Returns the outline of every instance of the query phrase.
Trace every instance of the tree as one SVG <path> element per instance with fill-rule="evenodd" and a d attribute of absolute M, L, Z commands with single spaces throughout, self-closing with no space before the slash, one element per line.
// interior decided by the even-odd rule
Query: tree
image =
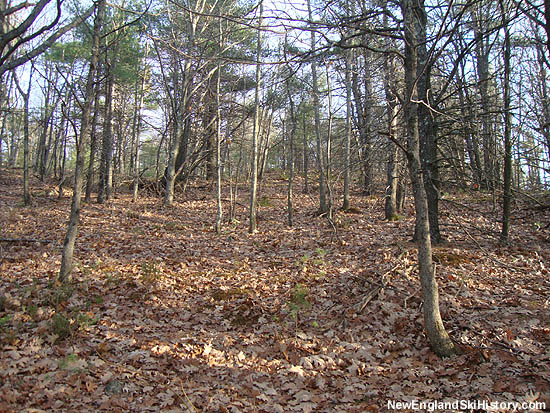
<path fill-rule="evenodd" d="M 221 233 L 223 215 L 222 196 L 222 170 L 221 147 L 221 142 L 222 138 L 221 133 L 221 101 L 220 97 L 221 71 L 221 63 L 219 59 L 217 63 L 216 84 L 216 117 L 215 121 L 216 129 L 216 190 L 217 214 L 215 227 L 217 235 Z M 219 31 L 218 36 L 218 50 L 221 55 L 223 51 L 222 23 L 221 18 L 218 18 L 218 27 Z"/>
<path fill-rule="evenodd" d="M 397 219 L 398 209 L 398 186 L 399 180 L 398 173 L 399 147 L 396 142 L 397 140 L 397 129 L 399 108 L 397 96 L 393 92 L 395 81 L 394 75 L 396 68 L 394 64 L 394 56 L 387 53 L 384 57 L 384 88 L 386 100 L 387 114 L 387 129 L 389 137 L 388 142 L 389 148 L 386 175 L 385 216 L 386 220 L 393 220 Z"/>
<path fill-rule="evenodd" d="M 290 73 L 287 73 L 286 78 L 286 88 L 289 107 L 290 124 L 290 129 L 288 133 L 288 141 L 289 149 L 288 160 L 289 172 L 287 192 L 288 225 L 291 228 L 294 224 L 293 192 L 294 170 L 295 156 L 294 149 L 295 143 L 294 143 L 297 126 L 297 119 L 294 101 L 293 99 L 291 85 L 291 77 Z M 288 37 L 285 36 L 284 52 L 285 60 L 288 61 Z"/>
<path fill-rule="evenodd" d="M 82 108 L 81 122 L 76 151 L 76 162 L 74 176 L 73 193 L 69 221 L 63 245 L 61 266 L 58 278 L 61 282 L 70 281 L 73 261 L 74 248 L 78 231 L 78 227 L 81 210 L 81 202 L 83 178 L 84 154 L 87 145 L 91 124 L 90 119 L 94 93 L 94 81 L 99 58 L 99 50 L 100 35 L 104 17 L 106 0 L 98 0 L 97 5 L 97 10 L 94 22 L 93 37 L 90 61 L 88 71 L 85 90 L 84 100 Z"/>
<path fill-rule="evenodd" d="M 418 98 L 419 46 L 425 43 L 426 13 L 423 0 L 401 0 L 400 4 L 403 16 L 405 49 L 405 90 L 404 113 L 406 121 L 408 146 L 406 155 L 408 160 L 409 172 L 413 188 L 416 216 L 419 274 L 422 288 L 424 320 L 425 328 L 433 351 L 440 356 L 450 356 L 456 352 L 455 347 L 444 327 L 439 308 L 439 296 L 432 256 L 432 251 L 429 222 L 427 197 L 424 185 L 423 173 L 420 159 L 419 118 L 420 113 L 425 113 L 418 110 Z"/>
<path fill-rule="evenodd" d="M 146 78 L 148 74 L 148 68 L 144 67 L 141 75 L 135 80 L 139 83 L 139 87 L 136 87 L 133 123 L 132 128 L 132 141 L 134 146 L 133 177 L 132 191 L 133 193 L 133 202 L 137 201 L 138 196 L 140 173 L 140 137 L 142 121 L 142 110 L 144 101 Z"/>
<path fill-rule="evenodd" d="M 249 233 L 253 233 L 257 231 L 257 213 L 256 209 L 257 197 L 258 163 L 258 139 L 260 131 L 260 96 L 261 74 L 262 33 L 263 17 L 263 0 L 260 0 L 259 7 L 259 15 L 257 29 L 256 64 L 256 83 L 255 94 L 254 117 L 251 152 L 251 172 L 250 195 L 249 218 Z"/>
<path fill-rule="evenodd" d="M 511 102 L 510 84 L 511 70 L 511 43 L 506 11 L 505 0 L 499 0 L 504 28 L 504 78 L 503 82 L 504 124 L 504 184 L 503 207 L 502 229 L 501 231 L 500 240 L 503 244 L 508 242 L 510 226 L 511 203 L 512 199 L 512 148 L 511 131 L 512 125 Z"/>
<path fill-rule="evenodd" d="M 0 0 L 0 79 L 5 72 L 15 69 L 48 50 L 59 38 L 85 21 L 93 13 L 95 6 L 91 7 L 63 26 L 59 25 L 62 12 L 62 0 L 55 0 L 55 13 L 48 14 L 48 5 L 52 0 L 41 0 L 34 4 L 23 2 L 11 7 L 7 0 Z M 21 19 L 20 23 L 13 25 L 15 13 L 19 14 L 24 10 L 28 10 L 25 18 Z M 28 49 L 22 54 L 16 53 L 22 49 Z M 39 39 L 38 44 L 32 44 L 35 39 Z M 38 26 L 35 22 L 41 22 Z M 45 18 L 46 22 L 42 23 Z"/>
<path fill-rule="evenodd" d="M 110 199 L 112 193 L 113 177 L 113 167 L 112 163 L 113 159 L 113 102 L 114 74 L 108 62 L 104 66 L 107 72 L 106 76 L 105 91 L 105 112 L 103 130 L 103 135 L 101 151 L 100 168 L 98 187 L 97 202 L 101 204 L 106 200 Z"/>
<path fill-rule="evenodd" d="M 350 192 L 351 170 L 351 155 L 350 151 L 351 147 L 352 123 L 352 84 L 351 75 L 353 55 L 351 50 L 346 51 L 345 64 L 345 77 L 346 99 L 345 141 L 344 158 L 344 192 L 342 209 L 347 211 L 350 207 Z"/>
<path fill-rule="evenodd" d="M 16 72 L 13 72 L 13 77 L 17 87 L 24 101 L 24 138 L 23 142 L 24 148 L 23 164 L 24 176 L 23 186 L 24 188 L 23 197 L 25 206 L 29 206 L 31 203 L 31 197 L 29 185 L 29 170 L 30 166 L 29 141 L 30 137 L 29 126 L 29 104 L 32 82 L 32 75 L 34 71 L 34 67 L 33 67 L 29 76 L 27 92 L 25 92 L 20 85 Z"/>

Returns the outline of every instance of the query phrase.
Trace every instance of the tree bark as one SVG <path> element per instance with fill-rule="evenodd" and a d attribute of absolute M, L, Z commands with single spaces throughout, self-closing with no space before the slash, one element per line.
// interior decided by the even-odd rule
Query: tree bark
<path fill-rule="evenodd" d="M 351 80 L 352 58 L 352 50 L 346 51 L 345 68 L 346 105 L 345 141 L 344 148 L 344 186 L 343 203 L 342 208 L 344 211 L 350 209 L 350 192 L 351 170 L 350 152 L 352 128 L 351 119 L 352 121 L 352 89 Z"/>
<path fill-rule="evenodd" d="M 140 86 L 138 89 L 135 101 L 134 123 L 132 128 L 133 134 L 134 149 L 133 182 L 133 202 L 137 202 L 138 196 L 140 172 L 139 174 L 140 164 L 140 146 L 141 120 L 141 113 L 143 105 L 145 90 L 145 80 L 147 71 L 144 69 L 141 79 Z"/>
<path fill-rule="evenodd" d="M 217 64 L 216 89 L 215 93 L 216 115 L 215 123 L 216 125 L 216 159 L 215 157 L 216 165 L 216 189 L 217 213 L 215 229 L 217 234 L 221 234 L 223 216 L 222 197 L 222 170 L 221 147 L 222 140 L 221 133 L 221 98 L 220 94 L 221 74 L 221 65 L 219 60 Z M 220 53 L 222 49 L 222 21 L 219 17 L 218 22 L 219 31 L 218 46 Z"/>
<path fill-rule="evenodd" d="M 105 113 L 100 168 L 98 193 L 97 202 L 101 204 L 106 200 L 110 200 L 112 193 L 113 159 L 113 130 L 112 126 L 113 114 L 113 102 L 114 74 L 108 62 L 105 66 L 107 70 L 107 77 L 105 103 Z"/>
<path fill-rule="evenodd" d="M 483 10 L 483 5 L 479 4 L 477 10 L 472 14 L 473 18 L 473 25 L 475 36 L 479 39 L 476 44 L 476 66 L 478 78 L 478 84 L 481 101 L 481 119 L 483 151 L 483 170 L 484 176 L 482 182 L 482 187 L 488 190 L 493 190 L 495 186 L 492 128 L 489 92 L 489 40 L 488 36 L 483 36 L 483 23 L 490 21 L 488 13 Z"/>
<path fill-rule="evenodd" d="M 82 111 L 82 118 L 79 138 L 77 144 L 77 148 L 75 172 L 71 209 L 69 221 L 63 245 L 61 266 L 58 278 L 60 282 L 70 281 L 73 264 L 73 260 L 74 248 L 78 231 L 78 227 L 81 209 L 81 202 L 83 178 L 84 153 L 88 139 L 90 124 L 90 116 L 93 102 L 94 84 L 94 80 L 99 57 L 99 49 L 100 33 L 103 22 L 106 0 L 99 0 L 96 4 L 97 8 L 97 12 L 94 22 L 92 45 L 92 50 L 86 84 L 84 105 Z"/>
<path fill-rule="evenodd" d="M 388 160 L 386 174 L 387 174 L 385 204 L 385 219 L 390 220 L 395 220 L 398 216 L 398 170 L 399 148 L 396 143 L 397 137 L 398 108 L 397 103 L 397 99 L 392 90 L 395 80 L 394 76 L 395 70 L 393 56 L 386 54 L 384 57 L 383 67 L 384 71 L 384 88 L 386 100 L 387 114 L 388 118 L 387 123 L 389 138 L 388 149 L 389 147 Z M 384 22 L 386 24 L 387 16 Z"/>
<path fill-rule="evenodd" d="M 263 0 L 260 0 L 260 8 L 257 32 L 256 59 L 256 77 L 255 100 L 255 106 L 253 132 L 252 137 L 251 160 L 251 174 L 250 195 L 249 218 L 249 233 L 253 233 L 257 231 L 257 217 L 256 213 L 257 193 L 258 169 L 258 140 L 260 129 L 260 99 L 261 63 L 262 40 L 263 8 Z"/>
<path fill-rule="evenodd" d="M 86 202 L 90 202 L 94 177 L 94 169 L 95 159 L 97 151 L 97 126 L 99 114 L 99 87 L 96 87 L 96 91 L 94 95 L 94 105 L 92 121 L 91 128 L 91 134 L 90 156 L 88 164 L 87 177 L 86 181 L 85 200 Z"/>
<path fill-rule="evenodd" d="M 306 121 L 305 104 L 304 106 L 304 111 L 302 115 L 303 142 L 303 160 L 304 178 L 304 182 L 303 193 L 308 195 L 309 191 L 309 157 L 307 127 Z"/>
<path fill-rule="evenodd" d="M 29 183 L 29 171 L 30 165 L 29 142 L 30 138 L 29 123 L 29 101 L 32 83 L 32 76 L 34 71 L 34 67 L 30 71 L 28 87 L 26 93 L 21 87 L 16 72 L 13 72 L 14 79 L 17 87 L 24 100 L 24 126 L 23 151 L 24 149 L 23 162 L 23 172 L 24 176 L 23 183 L 23 198 L 25 207 L 31 205 L 31 197 Z"/>
<path fill-rule="evenodd" d="M 510 86 L 511 70 L 511 46 L 509 30 L 507 21 L 504 24 L 504 80 L 503 84 L 504 122 L 504 182 L 503 209 L 502 228 L 500 236 L 500 242 L 504 244 L 508 242 L 509 238 L 512 194 L 512 146 L 511 131 L 512 125 L 511 102 Z M 504 0 L 499 0 L 503 20 L 507 20 L 505 10 Z"/>
<path fill-rule="evenodd" d="M 297 120 L 295 106 L 291 89 L 290 77 L 287 76 L 286 83 L 287 94 L 289 105 L 290 123 L 291 121 L 290 129 L 288 133 L 288 142 L 289 146 L 288 163 L 289 174 L 287 190 L 288 227 L 292 227 L 294 223 L 293 193 L 294 167 L 295 160 L 294 147 L 295 134 L 297 129 Z M 285 60 L 287 60 L 288 40 L 285 35 Z"/>
<path fill-rule="evenodd" d="M 425 12 L 423 0 L 402 0 L 401 5 L 404 21 L 405 53 L 405 73 L 406 99 L 404 103 L 404 113 L 406 121 L 408 138 L 407 156 L 410 176 L 413 188 L 418 232 L 418 261 L 423 300 L 424 323 L 426 331 L 432 350 L 440 356 L 451 356 L 456 350 L 445 329 L 440 315 L 438 290 L 432 258 L 431 239 L 430 234 L 427 199 L 420 159 L 419 128 L 419 119 L 417 81 L 419 59 L 418 54 L 418 45 L 426 40 L 421 36 L 426 27 L 422 27 L 424 19 L 420 18 Z"/>
<path fill-rule="evenodd" d="M 316 140 L 317 156 L 317 163 L 319 174 L 319 214 L 325 214 L 328 212 L 327 193 L 325 178 L 325 170 L 323 148 L 321 132 L 320 115 L 320 104 L 318 80 L 317 65 L 317 57 L 315 54 L 316 40 L 315 31 L 312 29 L 310 34 L 311 38 L 310 42 L 311 52 L 314 54 L 311 60 L 312 82 L 312 93 L 314 109 L 314 124 Z M 311 0 L 307 1 L 309 21 L 313 21 L 311 4 Z"/>

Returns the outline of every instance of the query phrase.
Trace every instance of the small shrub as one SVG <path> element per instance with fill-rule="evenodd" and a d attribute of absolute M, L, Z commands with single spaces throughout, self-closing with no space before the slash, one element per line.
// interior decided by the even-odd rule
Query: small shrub
<path fill-rule="evenodd" d="M 271 200 L 268 197 L 264 196 L 265 197 L 261 197 L 258 204 L 261 207 L 269 207 L 273 206 L 273 204 Z"/>
<path fill-rule="evenodd" d="M 54 287 L 55 284 L 51 283 L 47 286 L 52 290 L 45 296 L 42 305 L 49 305 L 57 308 L 61 304 L 66 302 L 72 297 L 74 290 L 72 285 L 67 283 L 62 284 L 57 287 Z"/>
<path fill-rule="evenodd" d="M 337 216 L 335 220 L 335 226 L 339 229 L 348 229 L 352 226 L 353 222 L 350 218 Z"/>
<path fill-rule="evenodd" d="M 133 226 L 131 230 L 134 234 L 139 235 L 144 235 L 145 233 L 145 231 L 143 227 L 139 226 Z"/>
<path fill-rule="evenodd" d="M 142 280 L 146 283 L 153 283 L 157 281 L 160 277 L 160 270 L 157 265 L 154 261 L 146 261 L 141 264 L 141 276 Z"/>
<path fill-rule="evenodd" d="M 321 248 L 316 248 L 316 252 L 317 254 L 320 258 L 324 258 L 328 253 L 329 252 Z"/>
<path fill-rule="evenodd" d="M 86 370 L 88 366 L 85 360 L 79 359 L 77 355 L 73 353 L 67 355 L 58 361 L 58 367 L 63 370 L 67 370 L 73 373 L 79 373 Z"/>
<path fill-rule="evenodd" d="M 9 314 L 5 316 L 0 318 L 0 328 L 2 328 L 6 325 L 11 321 L 12 316 L 13 315 Z"/>
<path fill-rule="evenodd" d="M 81 328 L 85 328 L 96 324 L 99 320 L 98 318 L 94 318 L 94 317 L 86 313 L 78 313 L 77 317 L 76 318 L 76 327 L 77 329 Z"/>
<path fill-rule="evenodd" d="M 287 303 L 291 316 L 297 321 L 299 313 L 303 310 L 311 309 L 311 303 L 307 299 L 309 292 L 305 286 L 301 284 L 297 284 L 291 291 L 290 301 Z"/>
<path fill-rule="evenodd" d="M 60 313 L 56 313 L 53 317 L 51 326 L 53 334 L 57 335 L 58 340 L 62 340 L 72 335 L 73 330 L 73 326 L 71 324 L 70 320 L 64 315 Z"/>
<path fill-rule="evenodd" d="M 127 217 L 133 219 L 139 219 L 140 217 L 140 216 L 139 212 L 135 211 L 129 210 L 126 214 Z"/>
<path fill-rule="evenodd" d="M 181 223 L 173 221 L 169 221 L 164 224 L 164 228 L 169 231 L 173 231 L 184 230 L 186 229 L 185 225 Z"/>
<path fill-rule="evenodd" d="M 24 308 L 24 311 L 33 318 L 35 318 L 36 315 L 38 310 L 38 306 L 35 304 L 30 304 L 29 306 Z"/>

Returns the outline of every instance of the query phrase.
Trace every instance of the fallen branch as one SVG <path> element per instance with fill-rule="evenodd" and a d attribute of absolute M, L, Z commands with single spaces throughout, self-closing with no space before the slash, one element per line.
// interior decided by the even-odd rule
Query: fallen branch
<path fill-rule="evenodd" d="M 40 243 L 50 243 L 53 241 L 49 240 L 32 239 L 22 238 L 0 238 L 0 242 L 17 243 L 33 243 L 31 242 Z"/>
<path fill-rule="evenodd" d="M 460 222 L 458 219 L 455 221 L 458 225 L 464 232 L 467 236 L 469 238 L 474 242 L 482 253 L 493 262 L 511 270 L 519 271 L 523 271 L 524 268 L 508 264 L 504 262 L 493 257 L 467 230 Z"/>
<path fill-rule="evenodd" d="M 381 277 L 381 283 L 377 285 L 373 288 L 366 294 L 364 299 L 361 301 L 361 305 L 357 306 L 359 313 L 363 312 L 366 307 L 370 301 L 378 295 L 382 289 L 386 287 L 388 283 L 388 276 L 397 270 L 401 264 L 397 264 L 391 269 L 385 272 Z M 402 257 L 408 253 L 407 249 L 402 251 L 397 258 L 397 261 L 400 261 Z M 401 247 L 398 248 L 401 250 Z"/>
<path fill-rule="evenodd" d="M 367 293 L 360 306 L 358 310 L 359 313 L 363 312 L 364 310 L 367 306 L 370 301 L 378 295 L 381 290 L 385 287 L 386 283 L 383 283 L 376 286 Z"/>
<path fill-rule="evenodd" d="M 241 204 L 243 203 L 233 201 L 235 204 L 243 207 L 247 207 L 247 205 Z M 230 202 L 228 203 L 232 202 L 231 200 L 226 198 L 225 198 L 220 199 L 224 202 Z"/>

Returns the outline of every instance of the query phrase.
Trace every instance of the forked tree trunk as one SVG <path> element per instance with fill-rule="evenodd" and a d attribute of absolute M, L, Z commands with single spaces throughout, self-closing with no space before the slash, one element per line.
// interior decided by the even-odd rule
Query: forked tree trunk
<path fill-rule="evenodd" d="M 100 32 L 102 26 L 106 0 L 98 0 L 97 5 L 97 12 L 94 23 L 92 46 L 92 51 L 85 89 L 85 99 L 82 111 L 82 116 L 80 134 L 78 138 L 73 193 L 70 216 L 63 246 L 61 266 L 58 278 L 60 282 L 70 281 L 73 264 L 73 258 L 74 248 L 78 231 L 78 227 L 80 215 L 83 178 L 84 154 L 89 135 L 90 127 L 90 118 L 93 101 L 94 85 L 94 79 L 99 57 L 99 48 Z"/>

